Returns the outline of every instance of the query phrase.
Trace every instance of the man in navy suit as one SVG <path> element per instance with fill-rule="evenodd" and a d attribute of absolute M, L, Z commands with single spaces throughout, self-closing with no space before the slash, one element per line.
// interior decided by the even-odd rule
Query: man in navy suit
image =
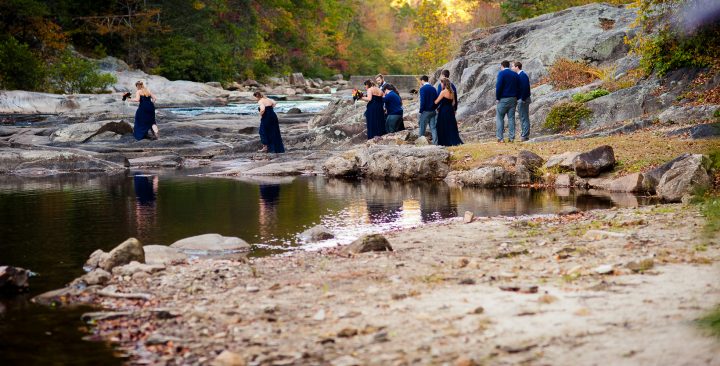
<path fill-rule="evenodd" d="M 505 60 L 501 62 L 501 70 L 498 75 L 496 83 L 496 98 L 497 102 L 496 115 L 496 136 L 499 143 L 504 142 L 504 118 L 507 114 L 509 129 L 509 142 L 513 142 L 515 135 L 515 112 L 518 98 L 520 95 L 520 79 L 516 73 L 509 69 L 510 65 L 509 61 Z"/>
<path fill-rule="evenodd" d="M 437 137 L 436 118 L 436 106 L 434 102 L 438 95 L 435 88 L 429 83 L 429 79 L 427 75 L 424 75 L 419 78 L 423 85 L 419 91 L 420 106 L 419 115 L 419 135 L 424 137 L 425 133 L 426 127 L 429 124 L 433 145 L 438 143 Z"/>
<path fill-rule="evenodd" d="M 444 79 L 449 79 L 450 75 L 450 71 L 445 69 L 446 70 L 442 70 L 440 76 L 439 81 L 440 81 L 437 86 L 437 94 L 439 95 L 442 91 L 442 85 L 441 81 Z M 457 110 L 457 91 L 455 85 L 451 81 L 451 87 L 453 91 L 454 99 L 454 109 Z"/>
<path fill-rule="evenodd" d="M 529 105 L 531 102 L 531 98 L 530 83 L 528 75 L 522 70 L 522 63 L 516 60 L 513 64 L 512 71 L 517 72 L 520 82 L 520 94 L 517 105 L 517 108 L 521 123 L 521 141 L 527 141 L 529 138 L 530 127 L 529 112 Z"/>
<path fill-rule="evenodd" d="M 385 92 L 385 87 L 387 84 L 382 74 L 378 74 L 375 79 L 378 87 L 381 91 Z"/>

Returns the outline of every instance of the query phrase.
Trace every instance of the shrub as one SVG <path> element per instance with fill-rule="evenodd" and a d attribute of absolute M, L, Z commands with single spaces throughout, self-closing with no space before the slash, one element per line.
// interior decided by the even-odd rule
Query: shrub
<path fill-rule="evenodd" d="M 593 90 L 586 93 L 579 93 L 575 94 L 572 98 L 575 102 L 584 103 L 591 100 L 610 94 L 611 93 L 607 90 L 603 89 L 595 89 L 597 90 Z"/>
<path fill-rule="evenodd" d="M 573 61 L 563 58 L 561 58 L 556 60 L 550 68 L 549 73 L 549 83 L 554 87 L 561 90 L 573 88 L 589 84 L 596 79 L 599 72 L 599 70 L 581 61 Z"/>
<path fill-rule="evenodd" d="M 28 46 L 17 41 L 14 37 L 11 36 L 4 39 L 0 40 L 0 88 L 11 90 L 41 90 L 45 76 L 45 71 L 42 62 L 29 50 Z"/>
<path fill-rule="evenodd" d="M 49 66 L 49 70 L 50 84 L 55 92 L 66 93 L 91 93 L 105 90 L 110 85 L 117 82 L 116 78 L 113 74 L 100 73 L 97 65 L 90 61 L 74 55 L 67 49 L 54 63 Z"/>
<path fill-rule="evenodd" d="M 588 118 L 592 115 L 592 111 L 586 107 L 583 103 L 572 101 L 567 102 L 562 102 L 553 106 L 544 123 L 543 127 L 557 132 L 577 129 L 582 119 Z"/>

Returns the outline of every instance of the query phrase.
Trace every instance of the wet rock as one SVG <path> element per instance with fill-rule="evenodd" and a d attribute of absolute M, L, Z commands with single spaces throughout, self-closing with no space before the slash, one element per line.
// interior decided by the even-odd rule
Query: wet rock
<path fill-rule="evenodd" d="M 99 249 L 98 249 L 91 253 L 91 254 L 85 264 L 84 267 L 90 270 L 99 267 L 100 263 L 101 262 L 109 257 L 109 254 Z"/>
<path fill-rule="evenodd" d="M 176 263 L 183 262 L 188 259 L 188 255 L 178 250 L 178 249 L 162 245 L 148 245 L 143 247 L 145 254 L 145 263 L 152 265 L 158 264 L 165 265 L 170 265 Z"/>
<path fill-rule="evenodd" d="M 487 188 L 493 188 L 516 184 L 514 173 L 500 166 L 489 166 L 467 171 L 453 171 L 449 173 L 445 180 L 448 184 L 466 186 L 473 186 Z"/>
<path fill-rule="evenodd" d="M 600 173 L 611 170 L 614 166 L 616 162 L 613 149 L 607 145 L 603 145 L 592 150 L 578 155 L 573 160 L 573 167 L 576 174 L 580 177 L 597 177 Z"/>
<path fill-rule="evenodd" d="M 545 163 L 544 166 L 546 168 L 552 168 L 565 169 L 569 170 L 573 169 L 573 162 L 576 157 L 581 153 L 577 152 L 566 152 L 561 154 L 551 156 Z"/>
<path fill-rule="evenodd" d="M 304 160 L 295 160 L 286 162 L 272 163 L 242 172 L 243 175 L 268 176 L 291 176 L 300 175 L 304 173 L 315 169 L 315 162 Z"/>
<path fill-rule="evenodd" d="M 299 109 L 300 108 L 294 107 L 287 110 L 286 114 L 299 114 L 303 112 Z"/>
<path fill-rule="evenodd" d="M 212 361 L 211 366 L 245 366 L 246 364 L 245 360 L 240 354 L 236 353 L 226 350 L 224 350 Z"/>
<path fill-rule="evenodd" d="M 34 297 L 31 301 L 39 305 L 52 306 L 58 306 L 66 304 L 70 301 L 71 297 L 75 296 L 81 293 L 83 291 L 73 287 L 67 287 L 63 288 L 46 292 Z"/>
<path fill-rule="evenodd" d="M 144 272 L 150 274 L 160 271 L 165 270 L 165 266 L 161 264 L 146 264 L 140 263 L 136 261 L 133 261 L 128 264 L 116 267 L 111 270 L 114 275 L 125 276 L 131 276 L 139 272 Z"/>
<path fill-rule="evenodd" d="M 130 238 L 110 251 L 107 256 L 103 256 L 99 262 L 98 267 L 110 272 L 114 268 L 121 265 L 127 264 L 133 261 L 144 263 L 145 261 L 144 251 L 141 243 L 136 238 Z"/>
<path fill-rule="evenodd" d="M 363 236 L 353 242 L 347 247 L 347 251 L 351 253 L 361 253 L 375 251 L 393 251 L 392 247 L 388 241 L 383 235 L 379 234 L 372 234 Z"/>
<path fill-rule="evenodd" d="M 609 182 L 607 189 L 612 192 L 640 192 L 644 190 L 643 180 L 644 180 L 643 174 L 639 173 L 633 173 L 613 180 Z"/>
<path fill-rule="evenodd" d="M 242 239 L 235 237 L 227 237 L 216 234 L 204 234 L 179 240 L 170 245 L 170 247 L 186 251 L 212 252 L 225 251 L 246 251 L 250 250 L 250 245 Z"/>
<path fill-rule="evenodd" d="M 698 154 L 694 154 L 674 163 L 670 169 L 663 175 L 658 184 L 657 193 L 661 199 L 667 202 L 680 202 L 683 196 L 687 194 L 692 194 L 695 190 L 704 189 L 710 186 L 710 178 L 705 167 L 709 164 L 708 160 L 702 155 Z"/>
<path fill-rule="evenodd" d="M 311 228 L 299 234 L 298 237 L 302 240 L 309 242 L 313 242 L 331 239 L 335 237 L 333 233 L 323 225 L 318 225 Z"/>
<path fill-rule="evenodd" d="M 123 165 L 104 160 L 89 153 L 83 154 L 59 150 L 46 150 L 36 149 L 30 150 L 9 148 L 0 151 L 0 174 L 5 173 L 12 173 L 18 175 L 53 175 L 61 173 L 90 172 L 118 172 L 126 170 Z"/>
<path fill-rule="evenodd" d="M 183 162 L 183 158 L 177 155 L 162 155 L 158 156 L 140 157 L 136 158 L 128 159 L 129 165 L 130 167 L 143 168 L 176 168 L 181 167 Z"/>
<path fill-rule="evenodd" d="M 26 292 L 29 288 L 29 279 L 31 272 L 25 269 L 19 267 L 5 266 L 0 266 L 0 293 L 15 293 Z"/>

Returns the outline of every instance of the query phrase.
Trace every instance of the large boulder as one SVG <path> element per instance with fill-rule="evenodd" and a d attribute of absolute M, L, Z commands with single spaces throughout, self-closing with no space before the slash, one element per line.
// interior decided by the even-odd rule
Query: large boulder
<path fill-rule="evenodd" d="M 206 234 L 185 238 L 177 241 L 170 245 L 170 247 L 185 251 L 196 252 L 225 252 L 248 251 L 250 250 L 250 245 L 243 240 L 237 237 L 228 237 L 213 233 L 211 234 Z"/>
<path fill-rule="evenodd" d="M 570 170 L 573 169 L 573 160 L 581 153 L 577 152 L 564 152 L 564 153 L 551 156 L 545 163 L 543 167 L 550 169 Z"/>
<path fill-rule="evenodd" d="M 573 167 L 576 174 L 580 177 L 596 177 L 603 172 L 611 170 L 614 166 L 616 162 L 613 149 L 607 145 L 603 145 L 587 152 L 580 154 L 573 159 Z"/>
<path fill-rule="evenodd" d="M 106 132 L 103 136 L 107 139 L 118 139 L 124 135 L 133 134 L 133 128 L 130 124 L 124 121 L 101 121 L 99 122 L 88 122 L 72 124 L 57 130 L 49 137 L 52 142 L 86 142 L 95 137 Z"/>
<path fill-rule="evenodd" d="M 617 178 L 609 182 L 607 189 L 612 192 L 640 192 L 644 190 L 644 183 L 643 185 L 644 178 L 643 174 L 639 173 L 634 173 Z"/>
<path fill-rule="evenodd" d="M 145 256 L 142 244 L 135 238 L 130 238 L 125 241 L 110 251 L 107 256 L 104 257 L 99 260 L 98 267 L 110 272 L 114 268 L 121 265 L 127 264 L 133 261 L 144 263 L 145 261 Z"/>
<path fill-rule="evenodd" d="M 679 161 L 675 162 L 669 170 L 663 174 L 657 188 L 657 194 L 664 202 L 679 202 L 685 194 L 693 194 L 696 190 L 709 188 L 711 181 L 706 168 L 709 164 L 708 158 L 700 154 L 693 154 Z"/>
<path fill-rule="evenodd" d="M 452 185 L 467 186 L 472 186 L 486 188 L 491 188 L 507 186 L 516 184 L 515 173 L 503 167 L 499 166 L 488 166 L 466 171 L 451 171 L 445 179 L 445 182 Z"/>
<path fill-rule="evenodd" d="M 325 175 L 331 177 L 358 177 L 361 173 L 361 166 L 355 155 L 348 154 L 343 156 L 335 156 L 331 157 L 322 164 L 322 169 Z"/>
<path fill-rule="evenodd" d="M 0 293 L 11 293 L 26 292 L 29 288 L 29 282 L 28 280 L 31 272 L 23 268 L 8 266 L 0 266 Z"/>
<path fill-rule="evenodd" d="M 643 186 L 644 190 L 650 193 L 654 194 L 660 181 L 662 177 L 676 162 L 687 159 L 692 154 L 685 153 L 670 161 L 655 168 L 643 174 L 644 179 L 643 182 Z"/>
<path fill-rule="evenodd" d="M 406 147 L 381 146 L 377 145 L 366 148 L 352 150 L 329 159 L 322 165 L 323 171 L 329 176 L 338 176 L 342 177 L 355 176 L 360 176 L 379 179 L 398 180 L 427 180 L 442 179 L 446 177 L 449 171 L 450 152 L 438 146 Z"/>

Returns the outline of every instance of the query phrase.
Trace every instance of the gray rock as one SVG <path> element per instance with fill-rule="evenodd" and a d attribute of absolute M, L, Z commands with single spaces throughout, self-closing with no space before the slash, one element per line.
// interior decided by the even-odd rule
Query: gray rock
<path fill-rule="evenodd" d="M 83 154 L 68 151 L 58 150 L 50 150 L 34 149 L 32 150 L 9 148 L 0 151 L 0 173 L 13 173 L 19 175 L 52 175 L 62 173 L 91 172 L 119 172 L 126 169 L 123 165 L 104 160 L 91 153 Z"/>
<path fill-rule="evenodd" d="M 303 112 L 299 109 L 301 108 L 294 107 L 287 110 L 286 114 L 299 114 Z"/>
<path fill-rule="evenodd" d="M 242 85 L 244 86 L 253 87 L 260 87 L 261 85 L 256 81 L 252 79 L 248 79 L 244 81 Z"/>
<path fill-rule="evenodd" d="M 250 245 L 242 239 L 235 237 L 228 237 L 217 234 L 204 234 L 186 238 L 177 241 L 170 245 L 170 247 L 186 251 L 210 252 L 231 251 L 250 251 Z"/>
<path fill-rule="evenodd" d="M 31 272 L 25 269 L 19 267 L 5 266 L 0 266 L 0 293 L 11 293 L 26 292 L 29 288 L 29 277 Z"/>
<path fill-rule="evenodd" d="M 543 166 L 544 159 L 538 155 L 530 151 L 525 150 L 521 150 L 518 154 L 516 162 L 516 166 L 522 166 L 526 167 L 529 171 L 534 172 L 539 168 Z"/>
<path fill-rule="evenodd" d="M 325 175 L 331 177 L 356 177 L 361 175 L 361 167 L 355 156 L 350 154 L 342 156 L 335 156 L 330 158 L 323 163 L 322 168 Z"/>
<path fill-rule="evenodd" d="M 306 81 L 302 73 L 292 73 L 289 78 L 289 83 L 294 86 L 306 87 Z"/>
<path fill-rule="evenodd" d="M 487 188 L 491 188 L 512 185 L 516 183 L 515 174 L 500 166 L 489 166 L 467 171 L 454 171 L 450 172 L 445 180 L 445 182 L 452 185 L 469 186 L 473 186 Z"/>
<path fill-rule="evenodd" d="M 600 173 L 611 170 L 614 166 L 616 162 L 613 149 L 609 145 L 604 145 L 578 155 L 573 160 L 573 167 L 576 174 L 580 177 L 597 177 Z"/>
<path fill-rule="evenodd" d="M 720 106 L 714 105 L 707 105 L 693 106 L 689 105 L 677 106 L 674 105 L 669 107 L 658 115 L 659 122 L 664 124 L 679 123 L 685 123 L 689 121 L 695 121 L 712 120 L 714 113 Z"/>
<path fill-rule="evenodd" d="M 706 167 L 709 163 L 708 159 L 702 155 L 698 154 L 694 154 L 687 157 L 674 163 L 670 169 L 662 175 L 657 187 L 657 193 L 661 199 L 667 202 L 680 202 L 683 196 L 687 194 L 692 194 L 695 190 L 708 188 L 711 182 Z"/>
<path fill-rule="evenodd" d="M 423 180 L 442 179 L 446 177 L 449 171 L 449 163 L 450 155 L 448 151 L 440 147 L 435 146 L 413 147 L 372 146 L 367 148 L 352 150 L 329 159 L 321 166 L 326 175 L 339 177 L 356 176 L 362 176 L 371 178 L 395 180 Z"/>
<path fill-rule="evenodd" d="M 643 174 L 639 173 L 633 173 L 628 175 L 614 179 L 615 180 L 610 181 L 607 189 L 612 192 L 640 192 L 644 190 L 644 185 L 643 183 L 644 179 Z"/>
<path fill-rule="evenodd" d="M 34 303 L 47 306 L 56 306 L 63 305 L 68 303 L 70 297 L 80 294 L 83 291 L 75 287 L 66 287 L 63 288 L 46 292 L 34 297 L 31 301 Z"/>
<path fill-rule="evenodd" d="M 161 264 L 146 264 L 140 263 L 136 261 L 133 261 L 128 264 L 116 267 L 111 270 L 114 275 L 127 276 L 131 276 L 138 272 L 144 272 L 150 274 L 160 271 L 165 270 L 165 265 Z"/>
<path fill-rule="evenodd" d="M 176 263 L 183 262 L 188 259 L 188 255 L 175 248 L 163 245 L 148 245 L 143 247 L 145 254 L 145 263 L 150 264 L 170 265 Z"/>
<path fill-rule="evenodd" d="M 424 136 L 419 136 L 415 141 L 415 145 L 418 146 L 425 146 L 429 145 L 429 143 L 428 139 Z"/>
<path fill-rule="evenodd" d="M 332 80 L 337 81 L 343 80 L 343 78 L 344 78 L 342 74 L 336 74 L 332 76 Z"/>
<path fill-rule="evenodd" d="M 643 186 L 644 190 L 650 193 L 656 193 L 657 185 L 659 184 L 660 180 L 665 173 L 671 168 L 673 164 L 684 159 L 688 158 L 691 154 L 685 153 L 664 164 L 649 171 L 643 174 L 644 178 Z"/>
<path fill-rule="evenodd" d="M 690 135 L 692 139 L 699 139 L 712 138 L 720 136 L 720 123 L 710 123 L 706 124 L 703 124 L 691 127 Z"/>
<path fill-rule="evenodd" d="M 97 268 L 100 264 L 103 261 L 107 260 L 109 257 L 109 253 L 107 253 L 99 249 L 98 249 L 92 253 L 91 254 L 85 264 L 84 267 L 90 270 Z"/>
<path fill-rule="evenodd" d="M 369 235 L 365 235 L 359 238 L 353 242 L 348 246 L 346 250 L 351 253 L 361 253 L 375 251 L 393 251 L 392 247 L 388 241 L 383 235 L 379 234 L 373 234 Z"/>
<path fill-rule="evenodd" d="M 212 87 L 217 88 L 218 88 L 222 89 L 223 87 L 221 83 L 219 82 L 206 82 L 205 84 Z"/>
<path fill-rule="evenodd" d="M 84 282 L 87 286 L 98 285 L 103 285 L 110 281 L 112 276 L 109 272 L 104 270 L 100 268 L 97 268 L 77 279 L 78 280 Z"/>
<path fill-rule="evenodd" d="M 574 182 L 573 179 L 575 177 L 568 174 L 559 174 L 555 179 L 555 186 L 558 187 L 572 187 Z"/>
<path fill-rule="evenodd" d="M 145 262 L 144 250 L 141 243 L 136 238 L 130 238 L 110 251 L 106 257 L 102 258 L 98 264 L 98 267 L 110 272 L 115 267 L 129 263 L 133 261 L 137 261 L 141 263 Z"/>
<path fill-rule="evenodd" d="M 545 168 L 555 168 L 566 169 L 568 170 L 573 169 L 573 160 L 581 153 L 577 152 L 566 152 L 561 154 L 551 156 L 544 165 Z"/>
<path fill-rule="evenodd" d="M 182 166 L 183 162 L 183 158 L 177 155 L 162 155 L 156 156 L 141 157 L 128 159 L 129 165 L 130 167 L 141 168 L 177 168 Z"/>
<path fill-rule="evenodd" d="M 304 231 L 298 235 L 298 238 L 307 242 L 313 242 L 331 239 L 336 236 L 328 229 L 324 226 L 318 225 Z"/>

